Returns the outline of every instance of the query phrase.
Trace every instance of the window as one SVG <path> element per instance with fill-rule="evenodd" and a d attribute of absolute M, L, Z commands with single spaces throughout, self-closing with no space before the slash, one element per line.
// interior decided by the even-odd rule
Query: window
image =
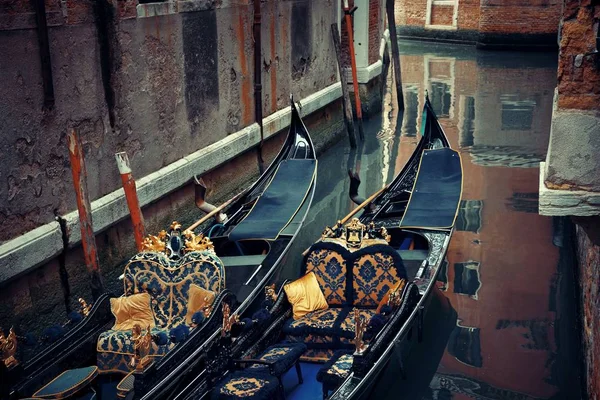
<path fill-rule="evenodd" d="M 431 88 L 430 99 L 432 107 L 437 117 L 449 117 L 452 98 L 450 90 L 450 86 L 446 83 L 440 82 L 431 82 Z"/>
<path fill-rule="evenodd" d="M 449 340 L 447 348 L 449 353 L 461 362 L 471 366 L 481 368 L 482 366 L 482 360 L 480 338 L 480 329 L 472 327 L 464 327 L 457 324 L 457 325 L 451 334 Z"/>
<path fill-rule="evenodd" d="M 481 286 L 479 272 L 480 262 L 471 261 L 463 263 L 454 263 L 454 293 L 466 295 L 476 300 L 478 299 L 478 291 Z"/>
<path fill-rule="evenodd" d="M 479 233 L 481 229 L 482 219 L 481 213 L 483 204 L 483 200 L 462 200 L 459 207 L 459 210 L 456 221 L 456 231 L 468 231 L 470 232 Z"/>
<path fill-rule="evenodd" d="M 475 116 L 475 102 L 474 97 L 466 97 L 464 105 L 464 119 L 463 123 L 462 130 L 459 141 L 459 147 L 469 147 L 474 145 L 474 132 L 475 128 L 474 124 Z"/>
<path fill-rule="evenodd" d="M 525 100 L 516 100 L 516 96 L 512 95 L 501 95 L 501 108 L 502 112 L 501 123 L 501 130 L 515 130 L 524 131 L 531 130 L 533 119 L 533 110 L 536 104 L 535 101 Z"/>

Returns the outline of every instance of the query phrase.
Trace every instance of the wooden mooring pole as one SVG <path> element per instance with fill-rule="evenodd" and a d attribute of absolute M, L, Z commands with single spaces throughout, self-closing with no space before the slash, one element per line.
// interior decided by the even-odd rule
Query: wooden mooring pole
<path fill-rule="evenodd" d="M 75 129 L 71 129 L 67 137 L 73 182 L 75 191 L 80 222 L 81 238 L 85 263 L 89 273 L 91 290 L 94 301 L 98 299 L 104 290 L 99 264 L 98 256 L 93 229 L 91 209 L 87 187 L 87 176 L 80 139 Z"/>
<path fill-rule="evenodd" d="M 145 227 L 143 215 L 140 207 L 136 189 L 136 184 L 134 178 L 133 178 L 129 160 L 126 152 L 120 152 L 115 154 L 117 164 L 121 178 L 124 191 L 132 222 L 135 240 L 138 251 L 142 251 L 143 247 L 143 242 L 145 235 Z"/>
<path fill-rule="evenodd" d="M 341 41 L 337 23 L 333 23 L 331 26 L 331 30 L 340 76 L 343 98 L 343 108 L 345 124 L 347 129 L 351 148 L 355 148 L 357 147 L 354 129 L 352 107 L 346 79 L 341 59 Z"/>
<path fill-rule="evenodd" d="M 345 20 L 347 29 L 349 46 L 349 50 L 351 62 L 351 66 L 356 108 L 356 113 L 358 121 L 359 133 L 360 139 L 364 141 L 364 133 L 362 121 L 362 109 L 359 90 L 357 74 L 356 59 L 353 36 L 352 14 L 356 11 L 357 7 L 350 9 L 348 0 L 344 0 L 344 5 L 343 9 L 345 14 Z"/>
<path fill-rule="evenodd" d="M 394 11 L 394 4 L 395 0 L 386 0 L 386 10 L 388 22 L 388 27 L 390 36 L 393 64 L 395 84 L 396 86 L 398 106 L 400 110 L 404 110 L 404 101 L 402 89 L 402 83 L 400 62 L 399 53 L 398 40 L 396 30 Z"/>

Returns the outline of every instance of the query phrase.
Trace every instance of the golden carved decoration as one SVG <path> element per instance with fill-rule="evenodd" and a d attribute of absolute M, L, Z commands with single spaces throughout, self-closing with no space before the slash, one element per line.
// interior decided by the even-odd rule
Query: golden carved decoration
<path fill-rule="evenodd" d="M 214 247 L 212 242 L 207 236 L 206 238 L 203 234 L 195 235 L 191 230 L 187 230 L 182 233 L 185 237 L 185 252 L 195 251 L 212 250 L 214 251 Z"/>
<path fill-rule="evenodd" d="M 170 229 L 171 231 L 176 230 L 181 230 L 181 224 L 177 221 L 173 221 L 171 225 L 170 224 Z"/>
<path fill-rule="evenodd" d="M 79 298 L 78 301 L 81 307 L 81 314 L 85 317 L 87 317 L 91 311 L 92 305 L 88 304 L 83 298 Z"/>
<path fill-rule="evenodd" d="M 0 328 L 0 351 L 2 355 L 2 360 L 5 366 L 10 369 L 14 367 L 19 364 L 18 360 L 14 356 L 17 350 L 17 338 L 15 332 L 11 326 L 8 337 L 4 335 L 4 331 Z"/>
<path fill-rule="evenodd" d="M 277 296 L 275 288 L 276 287 L 275 284 L 270 284 L 272 285 L 267 285 L 265 288 L 265 295 L 266 299 L 275 302 Z"/>
<path fill-rule="evenodd" d="M 354 340 L 355 348 L 355 352 L 360 355 L 366 348 L 365 344 L 363 339 L 365 331 L 366 331 L 367 323 L 364 318 L 360 315 L 359 309 L 355 308 L 354 311 L 354 319 L 356 324 L 355 331 L 355 336 Z"/>
<path fill-rule="evenodd" d="M 153 361 L 149 354 L 152 343 L 152 339 L 150 327 L 148 325 L 146 332 L 142 334 L 142 327 L 137 323 L 132 330 L 132 340 L 134 343 L 134 355 L 130 363 L 130 366 L 138 371 L 142 371 Z"/>
<path fill-rule="evenodd" d="M 166 237 L 166 233 L 164 230 L 159 233 L 159 236 L 149 235 L 143 240 L 142 245 L 143 246 L 142 251 L 165 252 L 166 247 L 166 243 L 165 239 Z"/>
<path fill-rule="evenodd" d="M 360 222 L 359 218 L 352 218 L 350 222 L 345 226 L 341 227 L 341 221 L 339 221 L 332 227 L 326 227 L 321 236 L 321 240 L 335 242 L 341 245 L 352 252 L 364 247 L 377 244 L 389 244 L 391 237 L 388 233 L 386 227 L 377 228 L 372 221 L 367 225 Z"/>

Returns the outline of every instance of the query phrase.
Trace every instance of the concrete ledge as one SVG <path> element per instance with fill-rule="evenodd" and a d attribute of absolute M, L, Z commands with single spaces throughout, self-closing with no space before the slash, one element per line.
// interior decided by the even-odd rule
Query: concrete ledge
<path fill-rule="evenodd" d="M 238 156 L 260 143 L 259 125 L 255 123 L 213 144 L 199 150 L 136 181 L 139 202 L 142 207 L 155 201 L 188 183 L 196 173 L 200 175 L 217 167 Z M 16 277 L 48 261 L 59 254 L 63 250 L 62 234 L 58 222 L 53 222 L 37 228 L 0 245 L 0 265 L 4 266 L 0 271 L 0 282 Z M 98 233 L 128 217 L 129 213 L 123 189 L 121 188 L 91 202 L 94 233 Z M 341 83 L 337 82 L 301 100 L 301 116 L 307 116 L 342 97 Z M 263 119 L 263 131 L 265 140 L 286 128 L 290 125 L 291 107 L 289 106 Z M 67 222 L 69 248 L 79 244 L 81 240 L 80 224 L 77 209 L 64 216 Z"/>
<path fill-rule="evenodd" d="M 549 216 L 595 216 L 600 215 L 600 192 L 592 192 L 580 190 L 562 190 L 550 189 L 544 184 L 545 178 L 545 162 L 540 162 L 539 197 L 539 214 Z"/>
<path fill-rule="evenodd" d="M 176 2 L 173 0 L 162 2 L 155 2 L 140 4 L 136 5 L 137 17 L 141 18 L 153 17 L 188 12 L 198 12 L 223 8 L 227 8 L 241 5 L 231 0 L 181 0 Z"/>

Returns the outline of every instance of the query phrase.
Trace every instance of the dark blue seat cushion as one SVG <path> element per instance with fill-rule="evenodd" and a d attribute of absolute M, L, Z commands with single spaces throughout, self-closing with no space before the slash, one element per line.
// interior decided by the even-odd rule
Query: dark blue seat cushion
<path fill-rule="evenodd" d="M 257 372 L 252 372 L 246 369 L 242 371 L 237 371 L 227 375 L 224 379 L 217 384 L 211 393 L 211 399 L 216 400 L 231 400 L 251 397 L 256 400 L 269 399 L 276 397 L 279 387 L 279 382 L 277 378 L 267 373 Z"/>
<path fill-rule="evenodd" d="M 334 353 L 333 357 L 326 363 L 322 367 L 317 374 L 317 381 L 321 382 L 327 386 L 332 387 L 332 386 L 337 387 L 347 378 L 351 370 L 353 362 L 353 357 L 352 352 L 341 350 Z"/>
<path fill-rule="evenodd" d="M 68 370 L 62 373 L 34 394 L 34 398 L 55 399 L 62 399 L 71 396 L 91 383 L 98 374 L 98 368 L 95 366 L 81 368 Z"/>
<path fill-rule="evenodd" d="M 281 376 L 293 366 L 297 362 L 307 349 L 306 345 L 302 343 L 290 343 L 288 344 L 276 344 L 269 347 L 259 356 L 255 358 L 266 361 L 273 361 L 275 362 L 272 368 L 273 374 L 277 376 Z M 248 367 L 256 371 L 267 372 L 270 372 L 269 366 L 260 364 L 253 364 Z"/>

